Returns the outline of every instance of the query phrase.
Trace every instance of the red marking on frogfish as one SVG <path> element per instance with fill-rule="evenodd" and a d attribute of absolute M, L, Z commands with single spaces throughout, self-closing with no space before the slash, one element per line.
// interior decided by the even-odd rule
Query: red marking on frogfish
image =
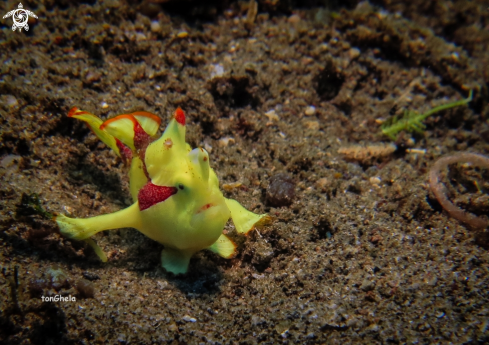
<path fill-rule="evenodd" d="M 125 119 L 130 120 L 134 125 L 139 122 L 137 122 L 136 118 L 130 114 L 122 114 L 107 120 L 102 123 L 99 128 L 102 130 L 103 130 L 109 125 L 112 123 L 119 121 L 122 119 Z"/>
<path fill-rule="evenodd" d="M 68 117 L 72 117 L 76 115 L 80 115 L 89 114 L 91 113 L 84 111 L 80 111 L 77 107 L 72 107 L 68 113 Z"/>
<path fill-rule="evenodd" d="M 184 111 L 179 107 L 175 110 L 174 116 L 176 121 L 180 124 L 184 126 L 185 126 L 186 119 Z"/>
<path fill-rule="evenodd" d="M 134 145 L 136 149 L 137 150 L 141 150 L 145 151 L 147 147 L 151 142 L 152 141 L 150 136 L 146 133 L 139 123 L 139 122 L 135 121 L 134 126 Z"/>
<path fill-rule="evenodd" d="M 132 159 L 132 150 L 120 141 L 119 139 L 115 138 L 117 147 L 118 147 L 124 164 L 127 165 Z"/>
<path fill-rule="evenodd" d="M 72 107 L 68 113 L 68 117 L 71 117 L 75 115 L 75 114 L 78 110 L 78 108 L 77 107 L 73 107 L 73 109 Z"/>
<path fill-rule="evenodd" d="M 164 201 L 173 195 L 177 193 L 178 189 L 176 187 L 158 186 L 150 182 L 148 182 L 145 186 L 140 189 L 138 195 L 139 206 L 140 212 L 156 204 Z"/>
<path fill-rule="evenodd" d="M 150 179 L 145 162 L 145 153 L 148 146 L 153 140 L 144 130 L 141 126 L 138 121 L 135 121 L 134 126 L 134 145 L 136 149 L 137 153 L 139 157 L 143 163 L 143 171 L 148 179 Z"/>
<path fill-rule="evenodd" d="M 116 121 L 120 121 L 122 119 L 126 119 L 130 120 L 133 124 L 134 138 L 133 137 L 134 147 L 139 151 L 146 150 L 147 146 L 152 142 L 152 138 L 144 130 L 140 124 L 135 117 L 131 114 L 124 114 L 115 117 L 106 121 L 100 125 L 100 130 L 104 130 L 107 126 Z"/>
<path fill-rule="evenodd" d="M 143 170 L 147 178 L 149 179 L 149 177 L 145 163 L 145 153 L 147 146 L 154 140 L 144 130 L 140 124 L 135 117 L 131 114 L 123 114 L 115 117 L 106 121 L 100 125 L 100 129 L 104 130 L 107 126 L 116 121 L 120 121 L 122 119 L 126 119 L 130 120 L 133 124 L 133 128 L 134 134 L 133 141 L 136 153 L 139 157 L 143 163 Z M 141 112 L 136 113 L 137 114 L 142 116 Z"/>
<path fill-rule="evenodd" d="M 129 114 L 130 115 L 137 116 L 141 116 L 145 117 L 150 118 L 154 121 L 157 122 L 158 126 L 159 124 L 160 126 L 161 120 L 157 115 L 144 111 L 137 111 Z"/>
<path fill-rule="evenodd" d="M 205 211 L 210 208 L 214 206 L 214 205 L 210 203 L 208 204 L 207 204 L 201 207 L 196 213 L 199 213 Z"/>

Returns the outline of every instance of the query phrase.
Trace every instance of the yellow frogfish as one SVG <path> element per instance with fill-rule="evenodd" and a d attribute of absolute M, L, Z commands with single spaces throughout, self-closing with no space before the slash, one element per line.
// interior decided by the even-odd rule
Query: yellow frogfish
<path fill-rule="evenodd" d="M 162 266 L 168 271 L 177 274 L 187 273 L 191 256 L 202 249 L 207 249 L 225 258 L 230 258 L 235 255 L 236 245 L 223 232 L 226 223 L 231 218 L 238 233 L 245 234 L 255 227 L 263 225 L 271 219 L 265 214 L 258 215 L 247 210 L 235 200 L 225 198 L 219 188 L 218 177 L 210 165 L 208 152 L 201 147 L 193 149 L 185 142 L 186 122 L 185 113 L 179 107 L 175 112 L 173 117 L 161 137 L 155 138 L 161 121 L 158 116 L 143 111 L 120 115 L 105 121 L 90 113 L 76 108 L 70 109 L 69 116 L 86 122 L 95 134 L 120 157 L 126 164 L 130 164 L 129 172 L 130 190 L 134 204 L 114 213 L 101 215 L 89 218 L 71 218 L 61 215 L 54 217 L 62 235 L 75 240 L 84 240 L 89 243 L 103 262 L 108 259 L 100 248 L 90 237 L 101 231 L 126 227 L 132 227 L 164 246 L 161 257 Z"/>

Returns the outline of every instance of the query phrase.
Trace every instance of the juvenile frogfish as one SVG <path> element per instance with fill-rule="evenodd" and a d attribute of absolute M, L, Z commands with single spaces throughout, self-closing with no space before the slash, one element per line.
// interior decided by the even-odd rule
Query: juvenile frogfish
<path fill-rule="evenodd" d="M 185 142 L 186 116 L 182 109 L 178 108 L 161 137 L 156 138 L 161 119 L 156 115 L 146 112 L 138 112 L 120 115 L 105 121 L 90 113 L 76 108 L 70 109 L 69 116 L 86 122 L 95 134 L 121 158 L 129 166 L 130 191 L 134 203 L 129 207 L 113 213 L 87 218 L 71 218 L 61 215 L 55 217 L 61 233 L 69 239 L 84 240 L 90 244 L 103 262 L 108 259 L 100 248 L 90 237 L 101 231 L 126 227 L 132 227 L 154 240 L 164 245 L 161 257 L 162 266 L 168 271 L 177 274 L 186 274 L 191 256 L 202 249 L 207 249 L 225 258 L 232 258 L 235 254 L 236 246 L 223 232 L 226 223 L 231 218 L 238 233 L 245 234 L 255 227 L 261 226 L 269 222 L 270 217 L 265 214 L 258 215 L 247 210 L 235 200 L 225 198 L 219 188 L 218 177 L 210 165 L 208 152 L 201 147 L 193 149 Z"/>

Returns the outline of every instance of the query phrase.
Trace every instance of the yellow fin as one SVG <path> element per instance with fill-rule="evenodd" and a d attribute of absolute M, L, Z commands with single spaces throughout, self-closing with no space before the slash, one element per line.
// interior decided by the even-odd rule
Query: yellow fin
<path fill-rule="evenodd" d="M 90 245 L 96 254 L 100 259 L 103 262 L 107 262 L 107 257 L 101 248 L 97 244 L 93 239 L 89 238 L 83 240 Z"/>
<path fill-rule="evenodd" d="M 79 240 L 84 240 L 92 236 L 101 231 L 127 227 L 132 227 L 137 229 L 141 229 L 139 207 L 138 203 L 134 203 L 134 204 L 122 210 L 113 213 L 101 215 L 89 218 L 70 218 L 61 214 L 55 217 L 55 219 L 62 235 L 70 239 Z"/>
<path fill-rule="evenodd" d="M 133 156 L 129 173 L 129 182 L 130 180 L 129 186 L 131 195 L 134 202 L 138 201 L 137 195 L 139 191 L 148 181 L 143 169 L 143 163 L 138 156 Z"/>
<path fill-rule="evenodd" d="M 88 112 L 80 110 L 76 107 L 74 107 L 69 111 L 68 116 L 74 118 L 81 120 L 87 123 L 90 128 L 98 138 L 113 150 L 114 150 L 119 157 L 121 157 L 121 154 L 116 142 L 116 140 L 113 136 L 99 127 L 104 123 L 101 119 L 94 115 Z"/>
<path fill-rule="evenodd" d="M 263 214 L 259 215 L 247 210 L 240 204 L 236 200 L 230 199 L 225 198 L 225 201 L 231 213 L 231 217 L 238 233 L 246 234 L 256 226 L 266 225 L 271 218 L 267 214 Z"/>
<path fill-rule="evenodd" d="M 154 114 L 144 111 L 138 111 L 127 115 L 131 115 L 134 116 L 141 126 L 145 132 L 151 136 L 155 136 L 159 128 L 161 121 L 159 117 Z"/>
<path fill-rule="evenodd" d="M 211 251 L 215 253 L 224 258 L 228 259 L 234 257 L 235 253 L 236 246 L 226 235 L 222 234 L 221 234 L 217 241 L 208 248 Z"/>
<path fill-rule="evenodd" d="M 166 248 L 162 250 L 161 258 L 162 262 L 162 267 L 166 269 L 169 272 L 176 274 L 183 274 L 187 272 L 190 259 L 193 254 L 186 251 L 170 248 Z"/>
<path fill-rule="evenodd" d="M 134 153 L 135 149 L 134 141 L 135 131 L 135 125 L 137 124 L 137 120 L 131 115 L 124 114 L 126 115 L 119 115 L 104 122 L 100 125 L 100 129 L 105 131 L 114 137 L 118 139 L 123 143 L 129 147 Z"/>

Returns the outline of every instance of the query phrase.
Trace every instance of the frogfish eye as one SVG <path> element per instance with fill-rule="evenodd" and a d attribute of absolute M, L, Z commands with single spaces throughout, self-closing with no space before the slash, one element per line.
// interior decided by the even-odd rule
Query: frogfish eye
<path fill-rule="evenodd" d="M 178 187 L 181 191 L 182 190 L 184 189 L 184 185 L 183 184 L 179 184 Z"/>

